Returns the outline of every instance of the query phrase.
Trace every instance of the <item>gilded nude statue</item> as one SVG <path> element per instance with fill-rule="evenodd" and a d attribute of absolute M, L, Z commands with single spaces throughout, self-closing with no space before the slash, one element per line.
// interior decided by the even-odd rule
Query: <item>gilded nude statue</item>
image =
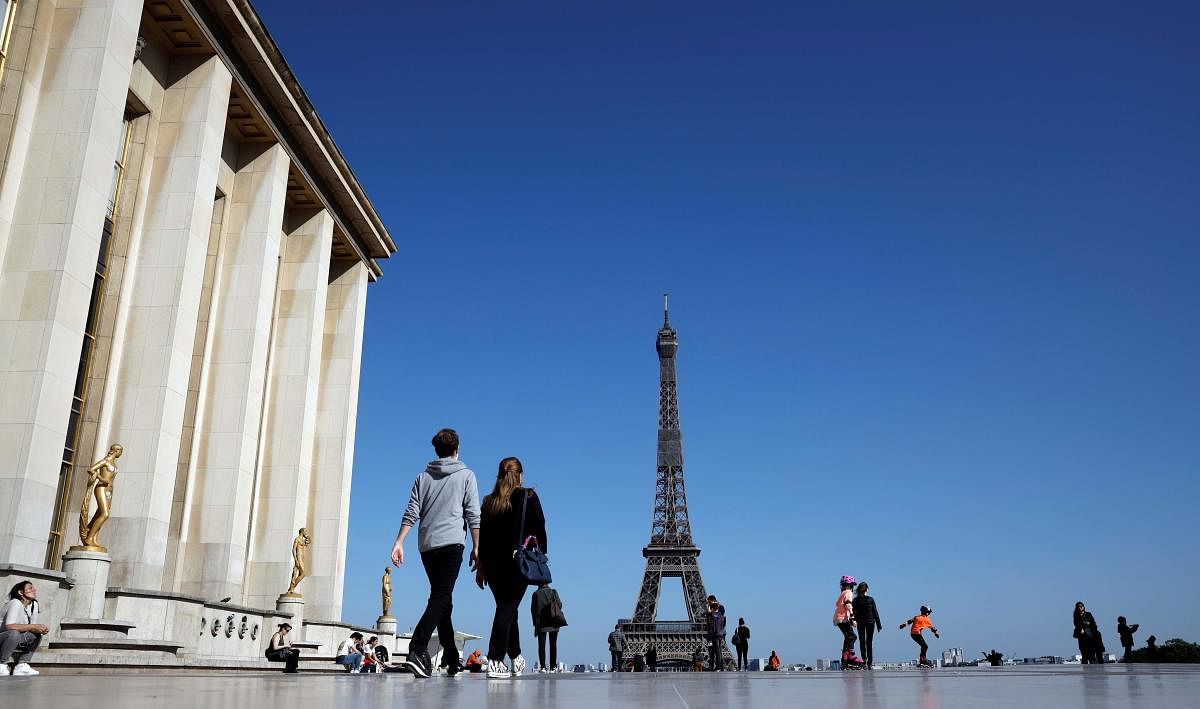
<path fill-rule="evenodd" d="M 296 587 L 307 575 L 307 569 L 304 557 L 304 547 L 311 545 L 311 538 L 307 528 L 301 528 L 292 545 L 292 552 L 294 563 L 287 595 L 299 596 L 295 591 Z"/>
<path fill-rule="evenodd" d="M 88 476 L 87 489 L 84 495 L 79 518 L 79 534 L 81 545 L 72 547 L 72 551 L 108 552 L 106 548 L 98 543 L 98 534 L 110 515 L 114 483 L 117 474 L 116 459 L 123 454 L 123 447 L 119 444 L 113 444 L 106 455 L 88 468 Z M 96 503 L 96 510 L 89 520 L 90 506 L 93 497 Z"/>
<path fill-rule="evenodd" d="M 385 569 L 382 579 L 382 616 L 387 617 L 390 615 L 390 609 L 392 598 L 392 584 L 390 574 L 391 574 L 390 567 Z"/>

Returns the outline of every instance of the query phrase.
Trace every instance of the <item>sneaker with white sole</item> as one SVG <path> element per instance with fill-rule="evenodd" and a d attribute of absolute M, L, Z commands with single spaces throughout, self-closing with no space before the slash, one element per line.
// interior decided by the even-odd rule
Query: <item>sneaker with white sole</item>
<path fill-rule="evenodd" d="M 431 666 L 430 659 L 427 654 L 419 653 L 410 653 L 407 657 L 405 665 L 415 677 L 427 678 L 431 676 Z"/>
<path fill-rule="evenodd" d="M 18 663 L 12 670 L 12 676 L 36 676 L 40 674 L 40 672 L 34 669 L 27 663 Z"/>
<path fill-rule="evenodd" d="M 503 662 L 489 659 L 487 663 L 487 677 L 490 679 L 508 679 L 511 675 L 509 669 Z"/>
<path fill-rule="evenodd" d="M 4 663 L 0 663 L 0 677 L 6 677 L 10 675 L 10 670 L 7 662 L 2 662 Z"/>
<path fill-rule="evenodd" d="M 519 654 L 512 662 L 512 676 L 515 677 L 522 675 L 525 671 L 527 666 L 526 660 Z"/>

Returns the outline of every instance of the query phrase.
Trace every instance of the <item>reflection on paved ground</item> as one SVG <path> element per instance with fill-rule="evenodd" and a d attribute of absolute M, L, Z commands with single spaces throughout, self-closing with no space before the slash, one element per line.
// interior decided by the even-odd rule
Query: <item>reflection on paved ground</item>
<path fill-rule="evenodd" d="M 468 707 L 474 709 L 554 707 L 574 708 L 610 706 L 636 708 L 779 707 L 790 706 L 843 707 L 850 709 L 948 709 L 960 707 L 1039 707 L 1101 709 L 1122 707 L 1193 708 L 1200 705 L 1200 667 L 1111 665 L 1044 668 L 946 669 L 928 671 L 770 674 L 765 673 L 576 675 L 530 676 L 508 681 L 487 680 L 481 675 L 417 680 L 407 675 L 291 675 L 115 673 L 84 675 L 45 675 L 35 678 L 0 678 L 0 707 L 7 709 L 147 709 L 192 707 L 202 709 L 299 709 L 333 707 L 367 709 Z"/>

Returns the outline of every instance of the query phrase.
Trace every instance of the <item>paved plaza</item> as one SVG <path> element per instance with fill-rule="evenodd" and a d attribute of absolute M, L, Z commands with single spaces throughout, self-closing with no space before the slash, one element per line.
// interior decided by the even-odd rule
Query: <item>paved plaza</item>
<path fill-rule="evenodd" d="M 417 680 L 407 675 L 338 675 L 113 673 L 0 679 L 0 706 L 15 709 L 36 709 L 189 707 L 219 709 L 349 707 L 371 709 L 398 707 L 431 708 L 639 707 L 698 709 L 709 707 L 846 707 L 852 709 L 948 709 L 954 707 L 1039 707 L 1101 709 L 1124 707 L 1195 707 L 1200 696 L 1200 667 L 1174 666 L 1059 666 L 1031 668 L 975 668 L 881 672 L 667 674 L 599 674 L 533 675 L 510 681 L 487 680 L 481 675 Z"/>

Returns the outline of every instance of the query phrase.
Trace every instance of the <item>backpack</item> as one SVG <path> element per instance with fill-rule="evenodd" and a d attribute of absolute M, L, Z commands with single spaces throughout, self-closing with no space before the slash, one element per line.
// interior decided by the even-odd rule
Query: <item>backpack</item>
<path fill-rule="evenodd" d="M 556 591 L 551 590 L 550 602 L 543 611 L 544 620 L 547 626 L 558 628 L 565 627 L 568 623 L 563 612 L 562 604 L 559 596 Z"/>

